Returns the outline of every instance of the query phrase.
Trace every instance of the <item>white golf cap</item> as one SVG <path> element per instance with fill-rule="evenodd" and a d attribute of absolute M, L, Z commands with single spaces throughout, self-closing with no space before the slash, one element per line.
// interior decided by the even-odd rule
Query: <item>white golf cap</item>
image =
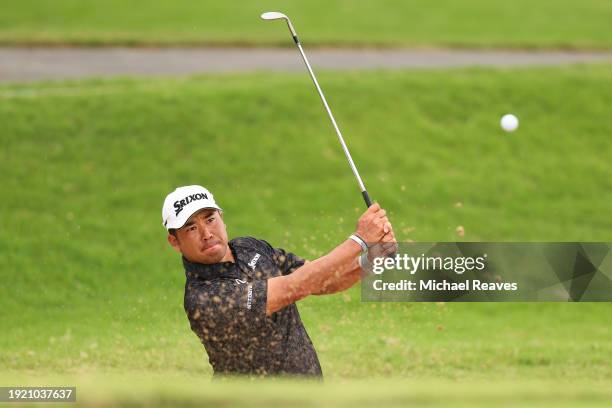
<path fill-rule="evenodd" d="M 162 210 L 162 219 L 164 227 L 168 230 L 181 228 L 194 213 L 202 209 L 213 209 L 222 210 L 216 203 L 212 194 L 204 187 L 197 185 L 179 187 L 175 190 L 166 196 Z"/>

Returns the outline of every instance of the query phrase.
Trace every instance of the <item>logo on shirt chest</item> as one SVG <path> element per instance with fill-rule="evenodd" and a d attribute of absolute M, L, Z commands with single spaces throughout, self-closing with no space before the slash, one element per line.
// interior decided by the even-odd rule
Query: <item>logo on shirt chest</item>
<path fill-rule="evenodd" d="M 255 268 L 257 263 L 261 256 L 259 253 L 256 253 L 255 255 L 248 264 L 249 268 L 250 266 L 253 271 Z"/>

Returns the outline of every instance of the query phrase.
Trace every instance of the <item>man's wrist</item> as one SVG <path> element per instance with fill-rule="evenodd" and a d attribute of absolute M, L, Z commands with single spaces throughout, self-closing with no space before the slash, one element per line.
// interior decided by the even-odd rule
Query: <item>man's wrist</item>
<path fill-rule="evenodd" d="M 358 261 L 359 265 L 363 271 L 367 272 L 371 272 L 373 267 L 373 266 L 369 259 L 367 251 L 366 253 L 363 253 L 359 256 Z"/>

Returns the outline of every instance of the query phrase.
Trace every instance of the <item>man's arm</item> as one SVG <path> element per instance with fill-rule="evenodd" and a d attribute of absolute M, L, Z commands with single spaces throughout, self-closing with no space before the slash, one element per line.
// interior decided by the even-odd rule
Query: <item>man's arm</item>
<path fill-rule="evenodd" d="M 353 262 L 350 267 L 352 271 L 348 273 L 346 279 L 337 280 L 333 280 L 321 288 L 312 295 L 324 295 L 337 293 L 348 289 L 358 282 L 364 274 L 369 272 L 369 270 L 364 270 L 361 265 L 357 257 Z M 370 264 L 372 263 L 374 258 L 389 256 L 397 252 L 397 244 L 392 228 L 382 239 L 380 242 L 370 247 L 367 256 Z"/>
<path fill-rule="evenodd" d="M 333 293 L 334 289 L 338 287 L 348 288 L 359 280 L 361 272 L 357 262 L 357 258 L 361 251 L 361 246 L 351 239 L 347 239 L 328 254 L 302 266 L 289 275 L 272 278 L 268 280 L 266 315 L 269 315 L 311 294 Z M 356 234 L 367 242 L 378 242 L 388 233 L 393 230 L 386 216 L 386 212 L 375 202 L 361 217 L 358 222 Z"/>
<path fill-rule="evenodd" d="M 354 268 L 354 263 L 361 251 L 361 246 L 352 240 L 348 239 L 326 255 L 307 263 L 289 275 L 272 278 L 268 280 L 266 315 L 269 315 L 307 296 L 320 292 L 322 288 L 328 287 L 335 281 L 357 281 L 360 276 L 360 268 Z"/>

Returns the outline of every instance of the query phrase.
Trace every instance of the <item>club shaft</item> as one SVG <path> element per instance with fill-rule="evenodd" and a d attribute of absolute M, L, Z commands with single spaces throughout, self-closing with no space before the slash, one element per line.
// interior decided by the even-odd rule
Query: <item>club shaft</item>
<path fill-rule="evenodd" d="M 289 26 L 297 46 L 311 78 L 317 90 L 321 100 L 331 121 L 340 143 L 358 184 L 364 200 L 368 208 L 372 203 L 362 180 L 338 126 L 331 110 L 321 89 L 314 73 L 305 54 L 301 45 L 290 22 Z"/>

